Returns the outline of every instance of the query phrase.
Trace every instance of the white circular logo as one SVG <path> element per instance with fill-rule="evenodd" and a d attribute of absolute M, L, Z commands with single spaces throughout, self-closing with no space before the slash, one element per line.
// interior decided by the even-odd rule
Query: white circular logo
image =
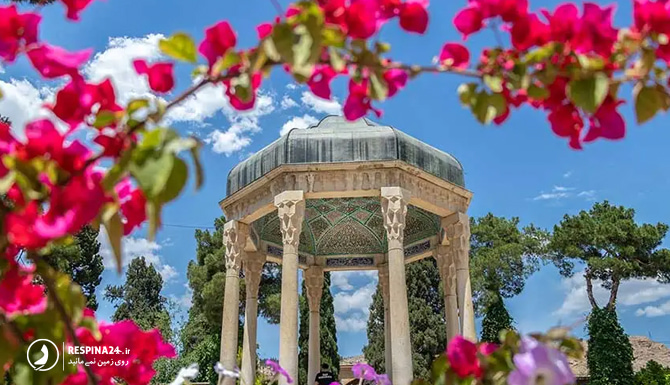
<path fill-rule="evenodd" d="M 37 339 L 30 344 L 27 350 L 27 358 L 28 362 L 35 371 L 47 371 L 52 369 L 58 362 L 59 356 L 59 352 L 57 347 L 55 343 L 48 339 Z M 31 358 L 31 351 L 35 346 L 35 349 L 40 349 L 41 356 L 34 361 Z M 55 359 L 52 365 L 46 368 L 46 366 L 50 361 L 50 352 L 52 357 L 53 357 L 55 351 Z M 52 350 L 49 346 L 49 343 L 53 348 Z M 39 345 L 38 342 L 43 342 Z"/>

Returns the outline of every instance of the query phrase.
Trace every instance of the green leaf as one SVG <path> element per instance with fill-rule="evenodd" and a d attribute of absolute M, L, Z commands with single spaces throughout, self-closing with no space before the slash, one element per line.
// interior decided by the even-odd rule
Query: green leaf
<path fill-rule="evenodd" d="M 600 57 L 590 57 L 586 55 L 577 55 L 580 64 L 582 68 L 587 70 L 594 71 L 598 71 L 603 69 L 605 65 L 604 60 Z"/>
<path fill-rule="evenodd" d="M 331 26 L 326 26 L 322 31 L 322 35 L 323 45 L 325 46 L 339 48 L 345 48 L 345 36 L 340 28 Z"/>
<path fill-rule="evenodd" d="M 117 268 L 119 275 L 122 271 L 122 248 L 123 226 L 118 210 L 114 210 L 104 214 L 102 223 L 105 227 L 114 256 Z"/>
<path fill-rule="evenodd" d="M 528 88 L 527 90 L 528 96 L 535 100 L 542 100 L 546 99 L 549 95 L 549 91 L 545 88 L 537 86 L 538 85 L 531 84 Z"/>
<path fill-rule="evenodd" d="M 148 157 L 140 164 L 134 162 L 130 164 L 129 168 L 131 173 L 135 178 L 148 198 L 155 198 L 164 190 L 172 172 L 175 156 L 169 153 L 158 153 Z"/>
<path fill-rule="evenodd" d="M 644 123 L 650 120 L 664 107 L 663 96 L 656 87 L 645 86 L 638 82 L 634 91 L 635 103 L 635 108 L 637 123 L 640 124 Z"/>
<path fill-rule="evenodd" d="M 125 151 L 117 163 L 115 163 L 105 175 L 102 181 L 102 185 L 105 191 L 111 191 L 121 179 L 127 170 L 131 159 L 133 154 L 132 151 Z"/>
<path fill-rule="evenodd" d="M 276 48 L 278 53 L 286 64 L 293 65 L 293 48 L 294 36 L 292 27 L 286 23 L 282 23 L 274 26 L 272 33 L 272 40 Z"/>
<path fill-rule="evenodd" d="M 505 98 L 500 94 L 493 94 L 489 95 L 486 91 L 482 91 L 477 93 L 471 106 L 471 110 L 479 122 L 483 124 L 489 124 L 494 119 L 507 111 L 507 103 Z"/>
<path fill-rule="evenodd" d="M 472 105 L 474 101 L 474 96 L 476 96 L 477 83 L 466 83 L 459 86 L 457 91 L 461 102 L 464 106 L 468 106 L 468 107 Z"/>
<path fill-rule="evenodd" d="M 155 235 L 160 224 L 160 217 L 162 204 L 154 200 L 148 200 L 146 206 L 147 218 L 149 219 L 148 238 L 151 242 L 155 239 Z"/>
<path fill-rule="evenodd" d="M 212 71 L 213 76 L 217 76 L 225 71 L 241 62 L 241 58 L 240 54 L 234 51 L 229 50 L 226 54 L 217 60 L 213 66 Z"/>
<path fill-rule="evenodd" d="M 571 81 L 568 86 L 568 91 L 567 93 L 570 100 L 578 107 L 589 113 L 595 113 L 607 96 L 609 87 L 609 79 L 605 74 L 597 73 L 592 77 L 584 79 L 576 79 Z"/>
<path fill-rule="evenodd" d="M 313 68 L 313 64 L 311 60 L 313 45 L 314 47 L 314 40 L 308 28 L 304 25 L 299 25 L 294 30 L 298 37 L 299 37 L 297 43 L 293 45 L 293 55 L 294 61 L 291 68 L 292 72 L 307 77 L 311 75 Z"/>
<path fill-rule="evenodd" d="M 129 102 L 127 108 L 127 114 L 130 115 L 143 108 L 148 108 L 149 106 L 149 100 L 147 99 L 134 99 Z"/>
<path fill-rule="evenodd" d="M 172 156 L 173 160 L 171 170 L 163 189 L 159 193 L 157 196 L 158 200 L 162 203 L 167 203 L 178 197 L 186 183 L 188 175 L 188 171 L 186 163 L 181 159 L 173 155 Z"/>
<path fill-rule="evenodd" d="M 332 68 L 338 73 L 342 71 L 346 68 L 346 63 L 344 59 L 342 57 L 337 49 L 333 47 L 329 47 L 328 49 L 330 61 Z"/>
<path fill-rule="evenodd" d="M 548 59 L 555 51 L 556 45 L 553 43 L 549 43 L 526 54 L 523 60 L 529 64 L 537 63 L 542 62 Z"/>
<path fill-rule="evenodd" d="M 196 179 L 195 183 L 196 185 L 196 190 L 200 189 L 203 183 L 204 179 L 204 175 L 203 168 L 201 163 L 199 153 L 200 155 L 200 151 L 201 145 L 198 141 L 198 145 L 193 147 L 190 149 L 195 169 Z"/>
<path fill-rule="evenodd" d="M 93 126 L 96 128 L 102 128 L 107 127 L 116 121 L 116 115 L 114 112 L 105 110 L 106 111 L 100 111 L 96 116 Z"/>
<path fill-rule="evenodd" d="M 489 87 L 489 89 L 495 93 L 498 93 L 503 91 L 503 81 L 501 77 L 499 76 L 484 75 L 483 80 L 485 84 Z"/>
<path fill-rule="evenodd" d="M 195 43 L 189 35 L 184 33 L 177 33 L 166 39 L 162 39 L 159 43 L 160 50 L 167 55 L 175 59 L 193 63 L 197 63 L 196 47 Z"/>
<path fill-rule="evenodd" d="M 372 99 L 381 101 L 385 100 L 388 94 L 388 86 L 384 79 L 380 77 L 377 73 L 373 73 L 370 77 L 370 95 Z"/>

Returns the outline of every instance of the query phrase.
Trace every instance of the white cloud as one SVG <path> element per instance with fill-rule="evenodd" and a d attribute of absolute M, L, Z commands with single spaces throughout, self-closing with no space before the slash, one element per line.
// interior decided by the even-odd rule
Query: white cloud
<path fill-rule="evenodd" d="M 662 316 L 670 314 L 670 300 L 658 306 L 648 306 L 643 309 L 641 308 L 635 311 L 636 316 L 656 317 Z"/>
<path fill-rule="evenodd" d="M 563 178 L 567 178 L 571 177 L 573 173 L 572 171 L 569 171 L 563 174 Z"/>
<path fill-rule="evenodd" d="M 362 317 L 362 315 L 358 314 L 357 315 L 353 315 L 346 318 L 343 318 L 337 315 L 335 317 L 336 327 L 338 331 L 347 332 L 361 332 L 366 330 L 367 324 L 367 319 Z"/>
<path fill-rule="evenodd" d="M 301 129 L 305 129 L 309 127 L 318 123 L 318 119 L 310 115 L 306 114 L 301 117 L 297 116 L 292 118 L 283 125 L 280 131 L 280 136 L 287 134 L 290 130 L 294 128 Z"/>
<path fill-rule="evenodd" d="M 595 200 L 596 192 L 595 190 L 587 190 L 576 193 L 574 192 L 575 188 L 574 187 L 558 186 L 554 186 L 550 192 L 542 192 L 538 195 L 532 199 L 536 201 L 543 200 L 558 200 L 570 198 L 582 198 L 588 201 L 592 201 Z"/>
<path fill-rule="evenodd" d="M 286 86 L 287 89 L 292 90 L 294 90 L 298 87 L 293 83 L 288 83 Z"/>
<path fill-rule="evenodd" d="M 145 238 L 129 236 L 122 239 L 122 266 L 125 267 L 134 259 L 140 257 L 144 257 L 147 262 L 153 265 L 166 283 L 170 281 L 178 275 L 176 269 L 172 266 L 164 263 L 160 254 L 163 245 Z M 101 243 L 100 254 L 103 258 L 103 264 L 106 269 L 116 269 L 116 264 L 108 237 L 104 228 L 102 227 L 98 236 L 98 241 Z"/>
<path fill-rule="evenodd" d="M 335 313 L 342 315 L 352 312 L 359 312 L 363 313 L 367 316 L 369 313 L 369 308 L 372 301 L 372 297 L 376 289 L 377 284 L 373 282 L 364 286 L 353 292 L 339 292 L 334 297 L 334 305 Z"/>
<path fill-rule="evenodd" d="M 621 283 L 617 298 L 617 306 L 628 307 L 651 303 L 670 297 L 670 285 L 662 284 L 655 280 L 651 279 L 632 279 Z M 590 310 L 590 304 L 586 292 L 586 283 L 582 271 L 569 278 L 564 278 L 562 282 L 563 289 L 565 293 L 565 299 L 560 308 L 554 312 L 555 315 L 562 316 L 571 316 L 584 314 Z M 593 287 L 594 295 L 598 304 L 602 306 L 608 301 L 610 295 L 609 291 L 603 288 L 600 281 L 593 281 Z M 646 310 L 654 306 L 649 306 L 644 309 L 638 309 L 636 313 L 647 314 Z M 650 309 L 649 312 L 653 313 L 655 309 Z"/>
<path fill-rule="evenodd" d="M 342 115 L 342 107 L 340 103 L 336 100 L 328 100 L 320 98 L 314 95 L 308 91 L 304 91 L 301 97 L 301 101 L 304 106 L 312 110 L 317 113 L 323 113 L 331 115 Z"/>
<path fill-rule="evenodd" d="M 292 108 L 298 106 L 298 103 L 289 96 L 288 95 L 284 95 L 281 101 L 280 105 L 282 109 L 287 109 Z"/>
<path fill-rule="evenodd" d="M 179 306 L 185 309 L 189 309 L 192 305 L 192 295 L 193 293 L 191 289 L 188 285 L 189 284 L 184 284 L 185 290 L 184 294 L 180 295 L 181 296 L 170 295 L 170 298 Z"/>
<path fill-rule="evenodd" d="M 42 107 L 45 102 L 52 101 L 54 96 L 54 89 L 49 87 L 36 87 L 29 81 L 25 79 L 18 80 L 11 78 L 7 82 L 0 80 L 0 89 L 3 93 L 3 97 L 0 103 L 0 114 L 7 117 L 11 120 L 13 131 L 22 136 L 24 125 L 35 118 L 49 116 L 50 112 L 46 109 Z"/>
<path fill-rule="evenodd" d="M 331 273 L 331 285 L 338 289 L 342 291 L 350 291 L 354 289 L 354 286 L 350 283 L 350 279 L 357 277 L 369 277 L 376 285 L 378 275 L 376 270 L 369 270 L 365 271 L 335 271 Z"/>
<path fill-rule="evenodd" d="M 144 59 L 150 61 L 154 61 L 162 57 L 157 43 L 165 36 L 159 34 L 150 34 L 141 38 L 125 37 L 113 37 L 109 39 L 107 50 L 97 53 L 83 69 L 85 76 L 92 81 L 98 82 L 110 77 L 115 87 L 117 99 L 124 103 L 132 98 L 150 96 L 150 90 L 145 76 L 137 75 L 131 62 L 136 59 Z"/>

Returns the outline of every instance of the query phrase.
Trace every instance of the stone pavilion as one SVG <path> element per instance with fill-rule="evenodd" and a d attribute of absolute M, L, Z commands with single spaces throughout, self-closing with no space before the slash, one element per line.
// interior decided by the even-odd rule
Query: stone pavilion
<path fill-rule="evenodd" d="M 412 364 L 405 265 L 424 258 L 436 258 L 443 283 L 448 340 L 459 333 L 472 340 L 476 339 L 469 271 L 470 220 L 466 214 L 472 195 L 465 187 L 463 168 L 455 158 L 392 127 L 378 124 L 366 119 L 350 122 L 339 116 L 328 116 L 309 129 L 294 129 L 234 167 L 227 177 L 227 196 L 220 205 L 228 221 L 223 228 L 227 271 L 222 321 L 221 362 L 228 369 L 236 367 L 239 309 L 239 278 L 242 269 L 246 282 L 246 301 L 241 372 L 242 384 L 254 384 L 256 367 L 257 297 L 262 267 L 266 261 L 282 264 L 279 364 L 297 381 L 298 369 L 298 268 L 303 270 L 309 306 L 309 352 L 308 377 L 314 378 L 320 367 L 319 313 L 324 271 L 353 270 L 378 270 L 384 300 L 385 356 L 387 371 L 395 385 L 409 385 L 412 380 Z M 234 385 L 235 378 L 222 378 L 223 385 Z M 280 385 L 287 385 L 286 379 L 280 378 Z"/>

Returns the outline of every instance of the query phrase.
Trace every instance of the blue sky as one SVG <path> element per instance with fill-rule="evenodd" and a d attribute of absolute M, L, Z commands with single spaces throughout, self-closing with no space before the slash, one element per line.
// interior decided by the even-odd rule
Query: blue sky
<path fill-rule="evenodd" d="M 667 150 L 670 136 L 664 115 L 641 127 L 635 125 L 630 103 L 623 108 L 628 125 L 627 138 L 619 142 L 598 141 L 577 152 L 569 149 L 565 140 L 555 137 L 542 113 L 528 109 L 516 110 L 503 127 L 483 127 L 457 102 L 456 89 L 462 79 L 452 75 L 425 75 L 411 82 L 401 93 L 381 106 L 386 113 L 380 120 L 457 157 L 466 169 L 466 187 L 475 193 L 469 214 L 476 217 L 490 212 L 502 216 L 518 216 L 524 222 L 550 229 L 566 213 L 573 214 L 603 199 L 635 208 L 639 222 L 670 222 L 670 183 Z M 192 227 L 208 227 L 221 212 L 216 203 L 225 196 L 226 173 L 239 161 L 277 138 L 284 127 L 307 124 L 338 110 L 347 85 L 340 81 L 334 83 L 335 103 L 319 100 L 306 93 L 304 87 L 294 86 L 286 75 L 278 71 L 262 85 L 259 105 L 254 112 L 242 116 L 229 109 L 219 89 L 211 88 L 173 113 L 171 123 L 183 133 L 195 133 L 207 143 L 202 154 L 206 172 L 205 186 L 196 195 L 191 188 L 164 210 L 164 226 L 155 243 L 147 241 L 142 228 L 126 240 L 126 261 L 137 255 L 146 255 L 166 278 L 164 293 L 188 309 L 189 294 L 185 287 L 187 262 L 194 257 L 195 244 Z M 269 0 L 224 1 L 112 0 L 94 2 L 83 14 L 79 24 L 66 23 L 61 5 L 45 7 L 41 33 L 44 39 L 72 50 L 93 47 L 97 53 L 85 69 L 86 76 L 95 80 L 111 75 L 122 99 L 147 93 L 147 85 L 130 71 L 130 61 L 137 56 L 154 60 L 159 57 L 155 44 L 160 35 L 182 30 L 200 39 L 206 26 L 227 18 L 238 32 L 238 45 L 248 47 L 256 41 L 255 25 L 274 18 L 277 12 Z M 559 323 L 568 325 L 583 316 L 588 309 L 582 278 L 562 279 L 553 267 L 546 267 L 529 279 L 524 293 L 506 302 L 521 331 L 544 330 Z M 618 310 L 627 333 L 634 335 L 650 335 L 657 340 L 670 343 L 670 331 L 666 326 L 670 320 L 670 286 L 644 280 L 622 284 Z M 359 355 L 365 342 L 365 320 L 376 280 L 376 274 L 335 274 L 332 287 L 338 320 L 338 342 L 342 356 Z M 426 37 L 409 36 L 401 32 L 394 21 L 384 29 L 382 38 L 393 43 L 393 59 L 428 65 L 444 42 L 461 40 L 449 22 L 465 0 L 449 1 L 434 0 L 430 7 L 432 19 Z M 22 60 L 0 72 L 0 87 L 6 96 L 0 104 L 0 113 L 10 116 L 17 126 L 34 117 L 37 106 L 53 97 L 55 83 L 40 82 L 26 61 Z M 261 321 L 259 340 L 261 357 L 278 356 L 278 328 Z M 467 42 L 476 56 L 483 45 L 494 43 L 492 33 L 487 31 Z M 622 25 L 630 20 L 630 3 L 620 1 L 615 23 Z M 189 68 L 180 65 L 177 88 L 182 89 L 189 85 Z M 112 269 L 107 269 L 101 287 L 123 281 Z M 99 314 L 108 319 L 114 309 L 103 300 Z M 554 8 L 558 1 L 532 1 L 533 7 Z M 574 332 L 583 335 L 583 325 L 578 325 Z"/>

